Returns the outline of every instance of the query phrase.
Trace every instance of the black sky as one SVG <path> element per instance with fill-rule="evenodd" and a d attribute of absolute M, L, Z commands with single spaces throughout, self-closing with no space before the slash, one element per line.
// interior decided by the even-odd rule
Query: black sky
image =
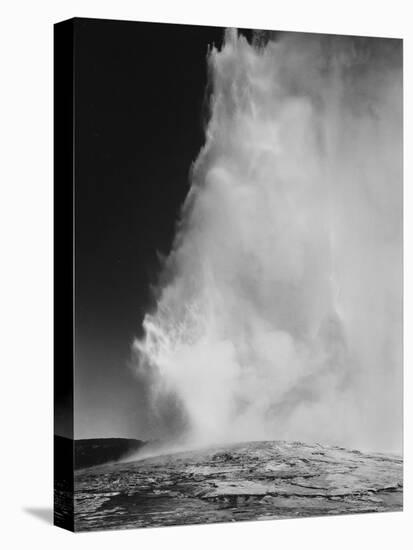
<path fill-rule="evenodd" d="M 150 437 L 141 388 L 127 365 L 130 355 L 130 344 L 139 331 L 144 314 L 152 304 L 150 285 L 155 283 L 159 268 L 158 252 L 165 254 L 169 252 L 179 211 L 189 187 L 189 169 L 204 141 L 203 129 L 206 113 L 205 91 L 207 80 L 206 56 L 208 45 L 222 43 L 223 30 L 219 28 L 146 23 L 77 19 L 75 25 L 75 111 L 76 131 L 75 152 L 75 291 L 76 307 L 75 332 L 75 438 L 117 436 Z"/>

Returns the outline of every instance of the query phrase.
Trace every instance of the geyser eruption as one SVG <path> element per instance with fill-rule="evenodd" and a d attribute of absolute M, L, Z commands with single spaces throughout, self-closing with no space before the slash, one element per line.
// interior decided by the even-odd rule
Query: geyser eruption
<path fill-rule="evenodd" d="M 211 93 L 205 144 L 193 166 L 190 191 L 183 206 L 172 251 L 166 261 L 156 310 L 144 317 L 144 337 L 134 342 L 137 372 L 146 381 L 157 420 L 195 444 L 232 440 L 287 439 L 322 442 L 378 450 L 401 450 L 402 403 L 402 267 L 402 65 L 400 41 L 292 33 L 257 35 L 251 44 L 235 31 L 227 31 L 222 49 L 211 48 L 208 57 Z"/>

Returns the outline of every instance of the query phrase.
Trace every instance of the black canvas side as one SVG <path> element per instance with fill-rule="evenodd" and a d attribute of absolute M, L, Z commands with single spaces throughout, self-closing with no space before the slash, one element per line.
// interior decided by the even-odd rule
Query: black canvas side
<path fill-rule="evenodd" d="M 73 301 L 74 289 L 73 265 L 74 195 L 74 20 L 69 20 L 54 25 L 54 524 L 74 532 L 74 436 L 73 432 L 74 376 L 74 305 Z"/>

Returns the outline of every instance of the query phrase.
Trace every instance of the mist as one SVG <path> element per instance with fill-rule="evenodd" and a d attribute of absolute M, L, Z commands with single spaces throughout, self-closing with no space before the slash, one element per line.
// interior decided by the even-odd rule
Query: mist
<path fill-rule="evenodd" d="M 235 30 L 227 30 L 222 48 L 211 47 L 207 56 L 209 80 L 209 118 L 205 130 L 205 143 L 191 169 L 191 186 L 177 222 L 175 241 L 158 280 L 156 308 L 145 315 L 142 336 L 133 342 L 134 368 L 147 390 L 155 435 L 187 442 L 192 445 L 249 440 L 280 439 L 325 443 L 366 450 L 401 452 L 402 444 L 402 45 L 398 40 L 287 33 L 256 33 L 251 43 Z"/>

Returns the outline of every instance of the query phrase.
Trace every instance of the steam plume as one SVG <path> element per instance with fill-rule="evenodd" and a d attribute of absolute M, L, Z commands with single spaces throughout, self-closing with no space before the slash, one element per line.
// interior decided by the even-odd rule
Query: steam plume
<path fill-rule="evenodd" d="M 173 248 L 165 263 L 157 309 L 144 318 L 144 337 L 135 341 L 136 369 L 150 389 L 151 402 L 160 425 L 196 443 L 275 438 L 314 441 L 381 450 L 401 450 L 402 198 L 402 74 L 400 41 L 319 35 L 257 33 L 251 44 L 235 31 L 228 30 L 221 50 L 212 48 L 207 56 L 211 85 L 210 114 L 204 146 L 193 166 L 190 190 L 182 209 Z"/>

